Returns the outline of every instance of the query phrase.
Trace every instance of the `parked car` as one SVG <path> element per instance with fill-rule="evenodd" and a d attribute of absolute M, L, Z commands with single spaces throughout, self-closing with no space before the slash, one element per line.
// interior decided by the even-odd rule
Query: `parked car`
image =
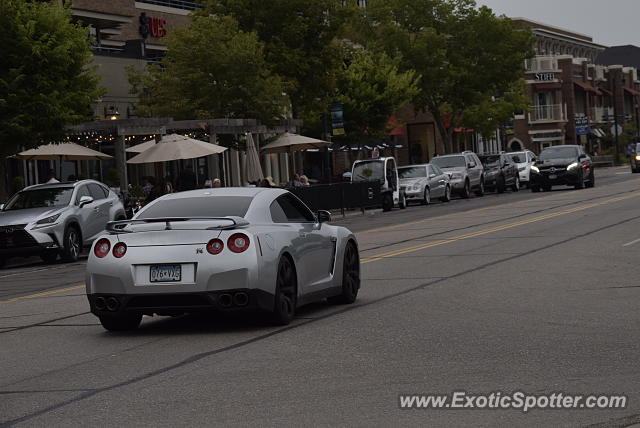
<path fill-rule="evenodd" d="M 401 189 L 404 189 L 407 201 L 418 201 L 424 205 L 430 204 L 432 198 L 438 198 L 444 202 L 449 202 L 451 198 L 451 188 L 449 183 L 450 179 L 448 174 L 444 173 L 438 166 L 429 164 L 421 164 L 419 165 L 412 165 L 398 168 L 398 172 L 400 180 Z"/>
<path fill-rule="evenodd" d="M 360 181 L 379 180 L 381 184 L 382 204 L 383 211 L 390 211 L 395 205 L 401 209 L 405 209 L 407 205 L 405 194 L 400 187 L 396 160 L 392 157 L 383 157 L 381 158 L 375 158 L 356 161 L 353 165 L 351 178 L 351 182 Z"/>
<path fill-rule="evenodd" d="M 475 153 L 470 151 L 466 151 L 461 153 L 438 156 L 431 161 L 431 164 L 435 165 L 450 176 L 450 183 L 452 191 L 460 195 L 464 198 L 469 198 L 473 189 L 477 196 L 484 196 L 484 169 L 482 163 Z"/>
<path fill-rule="evenodd" d="M 528 150 L 523 151 L 506 153 L 516 164 L 519 174 L 519 178 L 521 185 L 529 187 L 530 179 L 530 169 L 534 162 L 535 158 L 535 154 Z"/>
<path fill-rule="evenodd" d="M 508 187 L 514 191 L 518 191 L 520 186 L 518 169 L 516 165 L 510 157 L 503 153 L 498 153 L 494 154 L 483 154 L 478 156 L 484 167 L 484 183 L 486 189 L 494 190 L 498 193 L 503 193 Z"/>
<path fill-rule="evenodd" d="M 0 267 L 9 257 L 39 255 L 46 263 L 53 263 L 61 254 L 63 261 L 76 261 L 84 246 L 90 246 L 95 238 L 103 232 L 108 222 L 125 218 L 124 207 L 117 195 L 101 183 L 93 180 L 83 180 L 78 182 L 35 185 L 26 188 L 12 196 L 6 204 L 0 206 Z"/>
<path fill-rule="evenodd" d="M 360 284 L 360 266 L 357 241 L 353 233 L 343 227 L 329 225 L 330 214 L 324 210 L 315 214 L 297 197 L 284 189 L 252 188 L 221 188 L 196 190 L 166 195 L 145 206 L 133 219 L 110 223 L 107 234 L 102 234 L 93 247 L 87 264 L 86 289 L 91 311 L 108 331 L 137 329 L 143 315 L 170 315 L 211 310 L 230 311 L 253 309 L 268 311 L 277 324 L 289 324 L 299 306 L 326 298 L 332 303 L 349 304 L 356 300 Z"/>
<path fill-rule="evenodd" d="M 585 187 L 594 187 L 595 183 L 594 170 L 590 157 L 585 152 L 582 146 L 576 145 L 559 145 L 545 148 L 538 157 L 535 163 L 531 168 L 531 191 L 538 192 L 542 189 L 546 191 L 551 190 L 552 186 L 563 185 L 573 186 L 577 189 L 581 189 Z"/>
<path fill-rule="evenodd" d="M 631 172 L 634 173 L 640 173 L 640 143 L 636 143 L 633 150 L 631 152 L 630 156 L 630 160 Z"/>

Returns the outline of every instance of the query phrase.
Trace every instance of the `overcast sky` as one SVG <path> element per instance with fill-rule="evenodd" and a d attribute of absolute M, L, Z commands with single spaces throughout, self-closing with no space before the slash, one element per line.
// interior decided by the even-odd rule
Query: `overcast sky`
<path fill-rule="evenodd" d="M 496 14 L 512 17 L 522 17 L 591 36 L 595 42 L 606 46 L 631 44 L 640 46 L 640 0 L 475 0 L 480 5 L 485 5 L 493 9 Z"/>

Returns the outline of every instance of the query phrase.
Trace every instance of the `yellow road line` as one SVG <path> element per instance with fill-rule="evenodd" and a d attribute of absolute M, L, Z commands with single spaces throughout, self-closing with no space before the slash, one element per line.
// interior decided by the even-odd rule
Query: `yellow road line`
<path fill-rule="evenodd" d="M 381 260 L 388 258 L 418 251 L 434 247 L 452 243 L 467 239 L 473 238 L 525 225 L 581 211 L 595 207 L 620 201 L 640 196 L 640 192 L 636 192 L 629 195 L 610 199 L 603 201 L 584 205 L 548 214 L 495 227 L 440 240 L 432 242 L 404 248 L 373 256 L 367 257 L 361 259 L 361 264 L 365 264 Z"/>
<path fill-rule="evenodd" d="M 48 296 L 50 295 L 62 293 L 68 291 L 76 290 L 86 287 L 83 283 L 82 285 L 79 285 L 61 289 L 54 290 L 23 296 L 17 297 L 2 301 L 0 301 L 0 304 L 10 303 L 22 300 L 31 299 Z"/>

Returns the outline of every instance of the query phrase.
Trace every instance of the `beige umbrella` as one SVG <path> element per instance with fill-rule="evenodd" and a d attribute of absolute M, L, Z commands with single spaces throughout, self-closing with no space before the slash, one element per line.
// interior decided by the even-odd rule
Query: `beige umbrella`
<path fill-rule="evenodd" d="M 325 147 L 332 144 L 329 142 L 295 134 L 285 133 L 276 140 L 265 146 L 260 150 L 264 153 L 290 153 L 296 151 L 315 148 Z"/>
<path fill-rule="evenodd" d="M 64 143 L 60 144 L 50 144 L 44 145 L 19 153 L 13 157 L 28 160 L 59 160 L 59 176 L 62 176 L 62 161 L 95 160 L 103 160 L 112 158 L 112 156 L 91 149 L 83 146 L 72 143 Z"/>
<path fill-rule="evenodd" d="M 137 153 L 135 154 L 141 153 L 147 150 L 152 147 L 156 144 L 155 140 L 149 140 L 126 149 L 127 154 L 128 153 Z"/>
<path fill-rule="evenodd" d="M 247 153 L 245 170 L 246 180 L 249 182 L 256 182 L 264 179 L 264 177 L 255 143 L 252 134 L 248 133 L 246 137 L 246 155 Z"/>
<path fill-rule="evenodd" d="M 183 159 L 192 159 L 206 156 L 214 154 L 219 154 L 228 149 L 224 147 L 176 134 L 172 134 L 163 137 L 161 141 L 150 148 L 128 160 L 127 163 L 132 164 L 136 164 L 160 162 L 165 162 Z"/>

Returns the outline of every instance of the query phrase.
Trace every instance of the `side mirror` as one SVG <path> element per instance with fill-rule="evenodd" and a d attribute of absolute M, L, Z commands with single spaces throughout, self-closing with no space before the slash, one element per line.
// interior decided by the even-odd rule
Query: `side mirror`
<path fill-rule="evenodd" d="M 438 175 L 434 174 L 431 174 L 430 173 L 429 178 L 434 178 Z"/>
<path fill-rule="evenodd" d="M 475 162 L 471 162 L 468 164 L 468 168 L 474 168 L 476 167 L 476 163 Z"/>
<path fill-rule="evenodd" d="M 79 203 L 79 207 L 81 208 L 93 202 L 95 200 L 90 196 L 82 196 L 80 199 Z"/>
<path fill-rule="evenodd" d="M 578 160 L 583 160 L 587 158 L 588 157 L 584 154 L 580 154 L 578 158 Z"/>
<path fill-rule="evenodd" d="M 331 215 L 329 211 L 321 210 L 320 209 L 317 213 L 318 224 L 319 223 L 331 222 Z"/>

